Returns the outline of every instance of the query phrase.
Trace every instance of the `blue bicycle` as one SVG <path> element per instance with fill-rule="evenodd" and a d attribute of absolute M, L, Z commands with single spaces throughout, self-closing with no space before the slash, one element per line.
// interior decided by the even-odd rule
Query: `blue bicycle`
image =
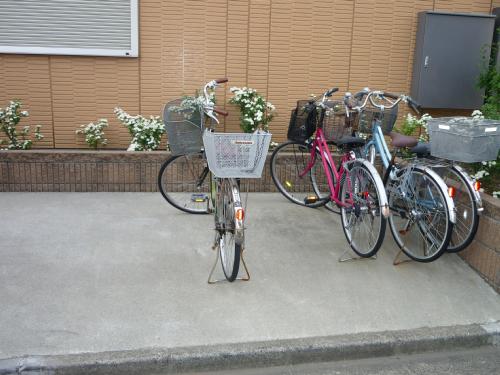
<path fill-rule="evenodd" d="M 391 132 L 397 116 L 397 106 L 402 101 L 406 101 L 416 112 L 419 106 L 408 96 L 398 96 L 385 92 L 364 90 L 354 95 L 346 94 L 344 101 L 350 110 L 350 115 L 356 117 L 357 131 L 367 138 L 366 143 L 358 152 L 364 157 L 374 163 L 377 154 L 385 171 L 383 179 L 388 198 L 388 202 L 391 213 L 389 217 L 389 227 L 396 242 L 402 251 L 411 259 L 422 262 L 431 262 L 440 257 L 448 247 L 456 220 L 455 205 L 448 193 L 448 187 L 440 176 L 430 167 L 422 163 L 416 158 L 402 162 L 396 160 L 396 155 L 391 154 L 383 135 L 393 135 L 393 146 L 397 148 L 408 147 L 416 140 L 412 137 L 407 137 Z"/>

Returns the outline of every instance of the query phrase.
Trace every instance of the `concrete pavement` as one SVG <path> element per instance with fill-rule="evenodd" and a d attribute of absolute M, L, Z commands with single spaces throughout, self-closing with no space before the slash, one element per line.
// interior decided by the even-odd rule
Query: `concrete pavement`
<path fill-rule="evenodd" d="M 255 193 L 250 195 L 247 212 L 246 259 L 252 277 L 251 281 L 208 285 L 206 281 L 214 258 L 211 248 L 213 217 L 185 214 L 169 206 L 158 193 L 1 193 L 0 198 L 0 286 L 0 362 L 0 369 L 22 362 L 21 356 L 46 356 L 48 362 L 62 364 L 57 358 L 78 362 L 77 358 L 99 362 L 99 353 L 111 352 L 126 362 L 126 351 L 139 362 L 159 358 L 180 348 L 196 348 L 196 354 L 230 343 L 278 342 L 302 338 L 310 347 L 317 337 L 353 337 L 380 338 L 380 332 L 399 331 L 390 346 L 415 334 L 432 337 L 433 327 L 447 327 L 440 339 L 452 337 L 455 326 L 462 337 L 475 337 L 483 344 L 500 331 L 500 299 L 497 293 L 490 287 L 456 255 L 448 254 L 431 264 L 407 263 L 394 267 L 391 262 L 398 251 L 389 233 L 377 259 L 342 263 L 336 261 L 347 247 L 338 216 L 322 209 L 308 209 L 291 204 L 277 193 Z M 254 346 L 250 354 L 258 352 L 262 346 Z"/>

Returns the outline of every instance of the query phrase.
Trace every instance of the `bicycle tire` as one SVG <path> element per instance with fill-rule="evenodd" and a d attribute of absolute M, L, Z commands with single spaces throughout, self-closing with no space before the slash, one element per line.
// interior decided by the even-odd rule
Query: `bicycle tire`
<path fill-rule="evenodd" d="M 443 180 L 447 186 L 453 186 L 455 189 L 455 194 L 452 199 L 455 205 L 456 213 L 456 223 L 454 224 L 451 239 L 446 251 L 452 253 L 456 253 L 461 251 L 471 244 L 474 238 L 478 228 L 479 222 L 479 215 L 475 198 L 475 192 L 468 182 L 468 178 L 464 176 L 465 172 L 453 165 L 448 167 L 433 169 Z"/>
<path fill-rule="evenodd" d="M 304 171 L 310 159 L 310 146 L 302 142 L 294 141 L 288 141 L 278 146 L 272 153 L 270 163 L 270 170 L 273 181 L 279 192 L 290 201 L 296 204 L 313 208 L 319 207 L 327 203 L 323 200 L 319 199 L 311 203 L 306 203 L 307 196 L 315 195 L 315 193 L 311 177 L 311 171 L 307 172 L 302 178 L 299 174 Z M 314 168 L 318 165 L 316 161 Z"/>
<path fill-rule="evenodd" d="M 206 162 L 202 153 L 194 154 L 172 156 L 163 163 L 159 171 L 158 178 L 158 189 L 169 204 L 182 211 L 193 214 L 206 214 L 210 213 L 210 198 L 209 194 L 210 188 L 210 178 L 206 169 Z M 203 179 L 202 184 L 198 187 L 199 179 Z M 196 198 L 198 193 L 200 198 Z"/>
<path fill-rule="evenodd" d="M 396 179 L 388 179 L 386 186 L 391 214 L 389 218 L 389 226 L 394 239 L 401 250 L 410 258 L 419 262 L 431 262 L 437 259 L 445 252 L 452 234 L 453 225 L 450 221 L 448 204 L 446 198 L 447 191 L 443 191 L 434 177 L 423 168 L 414 165 L 402 168 L 398 173 Z M 429 243 L 431 251 L 426 247 Z"/>
<path fill-rule="evenodd" d="M 236 203 L 234 197 L 233 190 L 236 189 L 239 196 L 239 189 L 238 185 L 234 179 L 221 178 L 217 182 L 217 206 L 215 218 L 216 229 L 218 232 L 218 246 L 223 272 L 227 280 L 230 282 L 234 281 L 237 277 L 239 270 L 241 255 L 241 250 L 243 246 L 243 242 L 236 241 L 235 236 L 236 227 L 235 210 Z"/>
<path fill-rule="evenodd" d="M 384 192 L 379 191 L 384 188 L 380 176 L 374 176 L 372 172 L 359 160 L 354 160 L 349 167 L 349 170 L 342 176 L 341 180 L 340 201 L 348 206 L 342 206 L 340 210 L 342 227 L 347 240 L 350 246 L 355 253 L 361 257 L 367 258 L 375 255 L 382 245 L 385 236 L 386 226 L 386 218 L 383 216 L 380 197 Z M 365 233 L 368 237 L 368 243 L 365 244 L 361 237 L 354 235 L 357 230 L 364 228 Z M 353 197 L 354 201 L 352 205 L 346 202 L 349 197 Z M 374 226 L 375 221 L 380 224 Z M 353 229 L 356 224 L 358 229 Z M 373 232 L 377 237 L 373 238 Z M 379 183 L 375 182 L 378 178 Z"/>

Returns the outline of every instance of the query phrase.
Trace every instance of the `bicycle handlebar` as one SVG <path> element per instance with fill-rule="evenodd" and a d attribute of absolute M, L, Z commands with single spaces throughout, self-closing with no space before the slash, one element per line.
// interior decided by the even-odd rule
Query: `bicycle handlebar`
<path fill-rule="evenodd" d="M 225 117 L 228 116 L 228 112 L 226 111 L 214 108 L 212 109 L 213 111 L 214 112 Z"/>
<path fill-rule="evenodd" d="M 397 95 L 389 92 L 379 91 L 373 91 L 366 88 L 365 89 L 355 94 L 354 97 L 356 99 L 362 99 L 366 94 L 366 97 L 361 105 L 358 105 L 353 108 L 358 111 L 359 111 L 365 107 L 368 103 L 368 101 L 375 107 L 381 109 L 391 109 L 398 105 L 402 101 L 408 104 L 408 105 L 415 113 L 419 114 L 421 113 L 421 109 L 420 105 L 409 96 L 403 94 Z M 383 105 L 379 104 L 374 101 L 373 97 L 376 97 L 387 100 L 390 104 L 388 105 Z M 396 102 L 392 102 L 386 98 L 394 99 Z"/>
<path fill-rule="evenodd" d="M 326 92 L 325 92 L 324 96 L 329 97 L 331 97 L 333 94 L 334 93 L 338 91 L 340 89 L 337 87 L 333 87 L 333 88 L 329 90 Z"/>
<path fill-rule="evenodd" d="M 204 97 L 203 109 L 206 115 L 213 119 L 218 125 L 219 121 L 214 113 L 219 114 L 223 116 L 227 116 L 228 114 L 226 111 L 214 108 L 214 104 L 211 100 L 207 89 L 215 89 L 219 84 L 223 83 L 228 82 L 228 78 L 224 77 L 219 79 L 213 80 L 205 84 L 203 91 Z"/>

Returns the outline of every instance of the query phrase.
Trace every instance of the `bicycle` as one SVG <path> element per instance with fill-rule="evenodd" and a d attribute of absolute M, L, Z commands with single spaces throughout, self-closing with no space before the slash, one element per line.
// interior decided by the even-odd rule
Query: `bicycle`
<path fill-rule="evenodd" d="M 392 132 L 397 115 L 397 107 L 401 101 L 405 101 L 414 111 L 418 111 L 418 105 L 409 97 L 404 95 L 398 96 L 386 92 L 364 90 L 352 96 L 348 93 L 343 99 L 353 116 L 357 117 L 357 131 L 368 136 L 365 145 L 358 150 L 361 155 L 366 157 L 371 163 L 375 164 L 375 156 L 379 156 L 385 171 L 383 179 L 386 187 L 391 214 L 389 218 L 389 227 L 396 242 L 402 251 L 411 259 L 421 262 L 430 262 L 439 258 L 445 251 L 449 245 L 456 218 L 455 206 L 444 181 L 429 165 L 416 158 L 407 160 L 405 164 L 396 161 L 396 154 L 391 154 L 383 135 L 389 135 L 393 140 L 392 144 L 397 149 L 408 146 L 416 140 L 412 137 L 408 137 Z M 389 101 L 388 105 L 379 104 L 383 100 Z M 358 102 L 354 107 L 351 102 L 353 98 Z M 391 98 L 396 101 L 392 102 L 386 98 Z"/>
<path fill-rule="evenodd" d="M 163 117 L 169 139 L 172 156 L 161 166 L 158 177 L 158 187 L 163 197 L 172 205 L 182 211 L 194 214 L 207 214 L 214 213 L 215 227 L 215 236 L 213 249 L 217 250 L 217 257 L 209 277 L 209 284 L 216 264 L 220 258 L 225 279 L 231 282 L 237 279 L 241 259 L 247 274 L 246 281 L 250 277 L 242 255 L 245 245 L 244 225 L 245 211 L 240 192 L 240 178 L 257 177 L 261 173 L 271 135 L 267 133 L 242 134 L 238 133 L 215 133 L 213 124 L 219 124 L 216 114 L 226 116 L 227 112 L 214 108 L 214 98 L 211 94 L 219 84 L 227 82 L 227 78 L 207 82 L 203 89 L 203 95 L 197 98 L 187 97 L 169 102 L 164 106 Z M 255 144 L 261 153 L 255 153 Z M 205 125 L 205 117 L 210 121 Z"/>
<path fill-rule="evenodd" d="M 383 241 L 386 225 L 386 218 L 389 213 L 387 199 L 382 181 L 373 166 L 365 160 L 357 159 L 352 150 L 365 143 L 363 139 L 354 137 L 341 137 L 349 125 L 341 104 L 326 101 L 339 89 L 334 88 L 324 93 L 320 101 L 298 101 L 297 107 L 292 113 L 288 135 L 291 140 L 282 144 L 275 149 L 270 159 L 271 176 L 278 189 L 286 198 L 295 203 L 311 207 L 318 207 L 332 202 L 340 211 L 342 227 L 347 240 L 353 251 L 361 257 L 370 257 L 376 254 Z M 330 145 L 334 145 L 343 152 L 337 168 L 330 150 Z"/>

